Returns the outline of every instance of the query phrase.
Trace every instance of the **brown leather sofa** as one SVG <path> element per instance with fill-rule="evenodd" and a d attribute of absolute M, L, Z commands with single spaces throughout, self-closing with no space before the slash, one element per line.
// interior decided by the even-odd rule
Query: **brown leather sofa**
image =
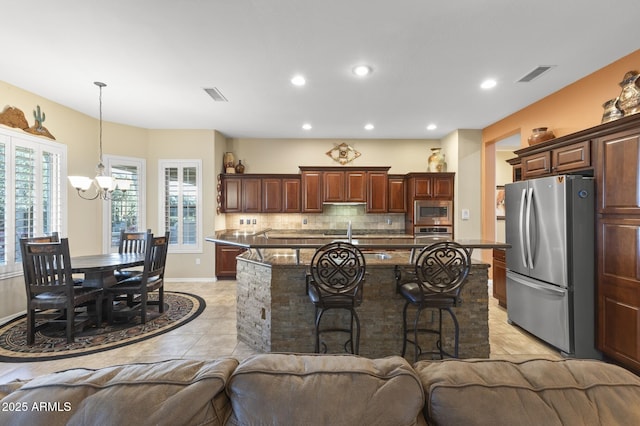
<path fill-rule="evenodd" d="M 370 359 L 346 355 L 313 355 L 265 354 L 251 357 L 240 363 L 235 358 L 224 358 L 211 361 L 174 360 L 145 364 L 132 364 L 96 369 L 73 369 L 39 377 L 26 382 L 13 382 L 0 387 L 0 424 L 5 425 L 290 425 L 520 425 L 596 425 L 640 424 L 640 378 L 617 366 L 590 360 L 530 360 L 518 362 L 495 360 L 466 360 L 420 361 L 412 366 L 401 357 Z"/>

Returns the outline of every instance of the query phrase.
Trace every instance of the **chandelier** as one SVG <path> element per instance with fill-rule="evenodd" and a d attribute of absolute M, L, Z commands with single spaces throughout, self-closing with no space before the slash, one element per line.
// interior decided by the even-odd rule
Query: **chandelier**
<path fill-rule="evenodd" d="M 105 167 L 103 163 L 102 132 L 103 127 L 102 114 L 102 89 L 107 84 L 100 82 L 94 82 L 95 85 L 99 87 L 99 162 L 97 166 L 97 174 L 94 179 L 84 176 L 68 176 L 70 183 L 76 190 L 80 197 L 87 200 L 93 200 L 97 199 L 108 200 L 112 199 L 113 192 L 117 189 L 122 191 L 123 195 L 130 187 L 130 181 L 120 179 L 116 179 L 104 173 Z M 95 195 L 88 195 L 87 192 L 91 187 L 92 183 L 96 190 Z"/>

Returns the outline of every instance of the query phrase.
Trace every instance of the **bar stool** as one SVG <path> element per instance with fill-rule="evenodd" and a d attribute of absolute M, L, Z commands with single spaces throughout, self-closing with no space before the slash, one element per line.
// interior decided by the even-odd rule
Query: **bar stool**
<path fill-rule="evenodd" d="M 345 352 L 349 352 L 355 354 L 359 354 L 360 322 L 355 308 L 361 305 L 363 297 L 363 288 L 366 265 L 362 252 L 352 244 L 345 242 L 333 242 L 318 248 L 312 259 L 310 269 L 306 277 L 306 291 L 315 308 L 315 352 L 320 353 L 320 334 L 328 332 L 343 332 L 349 334 L 349 338 L 344 345 Z M 325 312 L 334 309 L 339 309 L 348 311 L 350 315 L 349 327 L 331 327 L 321 328 L 320 323 Z M 327 344 L 323 341 L 323 352 L 327 353 Z"/>
<path fill-rule="evenodd" d="M 405 357 L 407 343 L 414 344 L 414 362 L 418 360 L 420 356 L 426 354 L 439 355 L 441 360 L 445 356 L 458 358 L 459 330 L 459 325 L 455 314 L 452 308 L 461 304 L 460 293 L 471 267 L 471 252 L 457 243 L 443 241 L 431 245 L 424 248 L 417 257 L 414 271 L 404 271 L 396 265 L 395 275 L 397 290 L 406 300 L 403 312 L 403 339 L 402 356 Z M 447 312 L 453 320 L 455 333 L 453 355 L 443 349 L 442 318 L 443 311 Z M 437 328 L 421 328 L 419 323 L 421 312 L 426 309 L 438 309 Z M 419 333 L 433 334 L 437 336 L 435 351 L 423 352 L 418 342 Z M 407 319 L 407 312 L 410 306 L 416 309 L 415 319 L 413 323 L 413 328 L 408 328 Z"/>

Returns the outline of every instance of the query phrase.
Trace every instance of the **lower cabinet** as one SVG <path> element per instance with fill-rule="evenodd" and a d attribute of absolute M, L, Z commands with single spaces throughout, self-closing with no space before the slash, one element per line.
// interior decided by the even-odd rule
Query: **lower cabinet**
<path fill-rule="evenodd" d="M 506 251 L 503 249 L 493 249 L 493 297 L 497 299 L 500 306 L 507 308 L 506 287 Z"/>
<path fill-rule="evenodd" d="M 215 274 L 218 279 L 235 279 L 236 275 L 236 257 L 246 251 L 246 249 L 241 247 L 215 243 Z"/>

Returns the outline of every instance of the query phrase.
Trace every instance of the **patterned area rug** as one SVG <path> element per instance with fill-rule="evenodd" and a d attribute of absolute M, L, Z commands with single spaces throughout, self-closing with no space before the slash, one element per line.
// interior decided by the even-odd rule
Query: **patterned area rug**
<path fill-rule="evenodd" d="M 202 313 L 206 306 L 205 301 L 201 298 L 193 294 L 174 292 L 165 292 L 165 313 L 159 314 L 156 306 L 151 306 L 147 313 L 147 324 L 141 324 L 139 316 L 121 324 L 108 325 L 106 320 L 99 329 L 89 326 L 81 332 L 76 332 L 75 342 L 67 345 L 64 327 L 56 324 L 43 327 L 36 332 L 35 345 L 29 346 L 26 342 L 26 315 L 14 319 L 0 327 L 0 362 L 26 362 L 51 360 L 85 355 L 112 349 L 138 342 L 173 330 L 189 322 Z M 150 300 L 157 300 L 157 294 L 150 295 Z"/>

